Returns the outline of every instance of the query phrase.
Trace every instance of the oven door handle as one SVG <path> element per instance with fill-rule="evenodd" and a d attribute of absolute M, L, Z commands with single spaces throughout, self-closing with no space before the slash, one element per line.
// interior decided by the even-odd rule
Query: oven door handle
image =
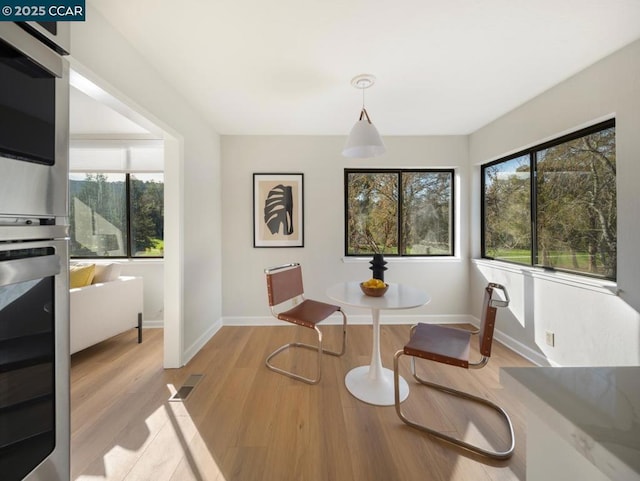
<path fill-rule="evenodd" d="M 60 273 L 60 257 L 54 254 L 46 256 L 18 259 L 0 262 L 0 287 L 27 281 L 35 280 L 50 276 L 56 275 Z"/>

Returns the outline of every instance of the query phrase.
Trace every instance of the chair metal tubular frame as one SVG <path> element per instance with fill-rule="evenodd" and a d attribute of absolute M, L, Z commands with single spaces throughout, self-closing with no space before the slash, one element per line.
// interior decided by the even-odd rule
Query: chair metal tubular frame
<path fill-rule="evenodd" d="M 310 384 L 316 384 L 320 381 L 322 372 L 322 353 L 338 357 L 343 355 L 346 351 L 347 325 L 347 317 L 339 306 L 335 306 L 335 312 L 339 312 L 342 316 L 343 322 L 342 343 L 339 351 L 335 351 L 323 348 L 323 335 L 321 330 L 314 324 L 311 326 L 305 323 L 300 323 L 293 319 L 282 318 L 283 313 L 278 313 L 274 308 L 275 304 L 271 303 L 272 299 L 270 292 L 270 308 L 272 315 L 278 319 L 293 323 L 303 327 L 313 328 L 316 332 L 318 341 L 317 345 L 313 345 L 300 342 L 294 342 L 288 343 L 280 347 L 267 356 L 265 363 L 266 367 L 273 371 L 294 379 Z M 276 356 L 282 352 L 291 348 L 302 348 L 317 351 L 317 359 L 316 376 L 311 378 L 274 366 L 270 361 Z M 285 269 L 291 269 L 295 268 L 300 269 L 300 263 L 291 263 L 266 269 L 264 271 L 268 277 L 278 271 Z M 300 305 L 304 303 L 318 303 L 315 301 L 306 299 L 302 291 L 301 277 L 300 280 L 299 293 L 293 297 L 295 305 Z M 297 300 L 302 301 L 298 304 Z"/>
<path fill-rule="evenodd" d="M 404 423 L 438 438 L 477 454 L 499 460 L 509 459 L 513 454 L 515 447 L 515 437 L 512 422 L 506 411 L 496 404 L 486 399 L 446 386 L 428 381 L 422 378 L 417 374 L 415 364 L 415 356 L 411 356 L 411 371 L 414 378 L 421 384 L 447 394 L 482 404 L 498 412 L 508 426 L 510 443 L 509 448 L 503 451 L 491 451 L 469 443 L 408 419 L 401 407 L 399 383 L 399 358 L 405 355 L 405 350 L 401 349 L 394 354 L 394 385 L 395 409 L 398 416 Z M 496 307 L 506 307 L 510 301 L 505 288 L 500 284 L 490 283 L 485 290 L 489 293 L 489 302 L 485 305 L 494 311 Z M 468 368 L 481 368 L 488 362 L 489 356 L 483 355 L 478 362 L 468 362 Z M 492 289 L 501 289 L 506 297 L 504 301 L 491 299 Z M 418 325 L 411 328 L 412 337 Z M 472 331 L 470 335 L 476 334 L 480 331 Z"/>

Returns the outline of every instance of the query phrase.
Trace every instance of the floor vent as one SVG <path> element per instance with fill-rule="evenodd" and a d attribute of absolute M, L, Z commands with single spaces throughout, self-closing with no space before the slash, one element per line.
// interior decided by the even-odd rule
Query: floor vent
<path fill-rule="evenodd" d="M 186 400 L 191 393 L 195 388 L 200 381 L 203 376 L 202 374 L 191 374 L 187 379 L 181 387 L 177 391 L 168 401 L 182 401 Z"/>

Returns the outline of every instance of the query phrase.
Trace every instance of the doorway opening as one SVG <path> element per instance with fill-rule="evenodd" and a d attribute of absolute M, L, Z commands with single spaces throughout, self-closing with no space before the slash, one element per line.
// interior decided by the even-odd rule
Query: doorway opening
<path fill-rule="evenodd" d="M 116 222 L 99 215 L 99 223 L 89 222 L 74 241 L 91 256 L 93 239 L 108 236 L 114 242 L 93 254 L 103 259 L 107 256 L 116 256 L 124 274 L 144 277 L 145 327 L 162 327 L 164 331 L 164 368 L 174 368 L 182 366 L 182 326 L 180 284 L 180 215 L 181 141 L 180 136 L 150 119 L 117 94 L 100 86 L 100 81 L 84 71 L 80 72 L 72 66 L 70 82 L 70 184 L 86 179 L 119 182 L 131 182 L 156 189 L 162 180 L 164 212 L 161 233 L 140 235 L 137 241 L 129 228 L 127 235 L 119 224 L 130 226 L 130 218 L 123 222 Z M 80 199 L 74 198 L 72 193 L 70 201 L 78 204 L 78 212 L 91 211 Z M 79 213 L 78 224 L 83 216 Z"/>

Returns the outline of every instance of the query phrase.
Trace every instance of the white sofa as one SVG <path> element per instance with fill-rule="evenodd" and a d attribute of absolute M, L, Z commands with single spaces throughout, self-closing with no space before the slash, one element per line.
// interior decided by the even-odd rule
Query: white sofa
<path fill-rule="evenodd" d="M 98 282 L 85 286 L 70 289 L 70 350 L 72 354 L 116 335 L 129 329 L 138 328 L 138 342 L 142 341 L 143 285 L 143 277 L 118 276 L 117 278 L 103 282 Z"/>

